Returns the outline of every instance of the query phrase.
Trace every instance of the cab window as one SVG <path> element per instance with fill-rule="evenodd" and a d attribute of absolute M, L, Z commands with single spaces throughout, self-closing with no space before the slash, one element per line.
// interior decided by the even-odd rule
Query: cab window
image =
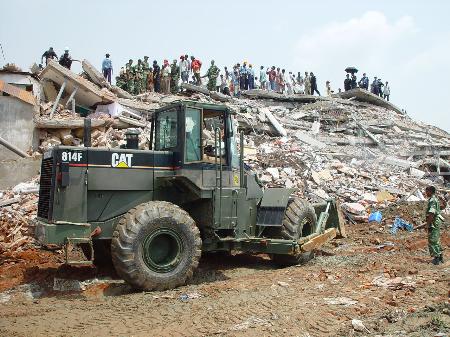
<path fill-rule="evenodd" d="M 199 109 L 190 108 L 186 108 L 185 117 L 186 115 L 185 133 L 185 162 L 196 162 L 202 160 L 201 131 L 201 119 L 202 111 Z"/>
<path fill-rule="evenodd" d="M 178 128 L 177 111 L 175 110 L 168 110 L 170 111 L 165 111 L 158 114 L 155 125 L 156 126 L 155 133 L 155 150 L 160 151 L 167 150 L 171 150 L 176 147 L 178 142 L 177 137 Z"/>

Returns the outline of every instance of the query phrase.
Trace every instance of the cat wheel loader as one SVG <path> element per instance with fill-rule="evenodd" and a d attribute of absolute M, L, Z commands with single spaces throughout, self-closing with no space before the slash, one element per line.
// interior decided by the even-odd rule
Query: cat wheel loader
<path fill-rule="evenodd" d="M 314 205 L 293 196 L 295 189 L 281 188 L 262 189 L 255 174 L 245 168 L 243 134 L 238 135 L 233 113 L 227 106 L 187 101 L 177 101 L 153 113 L 149 147 L 146 151 L 138 149 L 137 133 L 129 132 L 125 148 L 92 148 L 87 137 L 84 147 L 56 146 L 45 154 L 42 161 L 36 230 L 36 237 L 44 245 L 62 245 L 66 252 L 66 263 L 73 264 L 100 262 L 110 258 L 119 276 L 136 288 L 145 290 L 173 288 L 185 284 L 192 276 L 198 265 L 202 252 L 234 251 L 269 254 L 277 264 L 284 266 L 298 264 L 311 258 L 317 248 L 336 236 L 342 228 L 343 222 L 337 202 L 333 200 Z M 87 259 L 70 259 L 69 247 L 82 246 Z M 236 139 L 240 141 L 239 152 Z"/>

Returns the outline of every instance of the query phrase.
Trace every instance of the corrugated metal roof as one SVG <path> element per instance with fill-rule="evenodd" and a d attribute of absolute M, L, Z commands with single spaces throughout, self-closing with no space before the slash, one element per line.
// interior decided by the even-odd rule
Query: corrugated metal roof
<path fill-rule="evenodd" d="M 0 80 L 0 92 L 4 92 L 21 100 L 32 105 L 36 105 L 35 99 L 32 93 L 24 90 Z"/>

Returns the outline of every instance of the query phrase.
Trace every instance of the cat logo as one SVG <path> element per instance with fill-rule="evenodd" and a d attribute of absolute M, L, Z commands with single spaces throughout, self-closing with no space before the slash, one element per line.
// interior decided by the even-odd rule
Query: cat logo
<path fill-rule="evenodd" d="M 111 162 L 111 166 L 117 168 L 128 168 L 132 167 L 132 163 L 131 163 L 133 155 L 134 154 L 118 153 L 113 153 L 112 155 Z"/>

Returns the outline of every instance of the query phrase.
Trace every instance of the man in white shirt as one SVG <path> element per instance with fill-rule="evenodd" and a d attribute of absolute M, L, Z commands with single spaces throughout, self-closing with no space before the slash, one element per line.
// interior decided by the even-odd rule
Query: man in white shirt
<path fill-rule="evenodd" d="M 189 62 L 190 61 L 186 60 L 185 56 L 181 56 L 180 59 L 181 59 L 179 65 L 180 69 L 181 79 L 183 83 L 188 83 L 189 75 Z"/>

